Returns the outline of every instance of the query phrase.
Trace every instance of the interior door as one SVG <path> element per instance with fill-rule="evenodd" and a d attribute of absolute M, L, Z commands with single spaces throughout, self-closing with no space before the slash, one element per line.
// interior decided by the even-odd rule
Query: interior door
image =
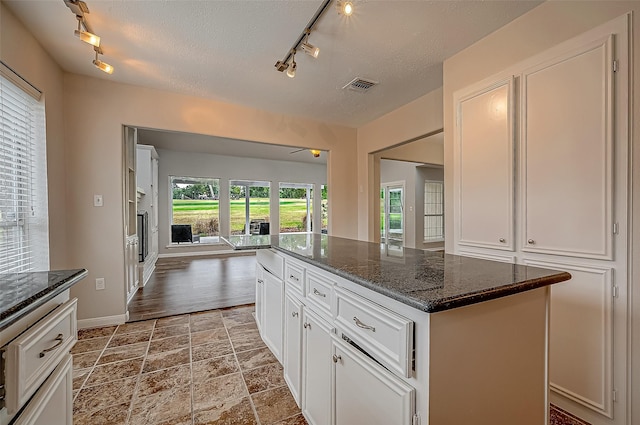
<path fill-rule="evenodd" d="M 382 240 L 387 243 L 391 242 L 403 245 L 404 241 L 404 184 L 400 183 L 387 184 L 382 186 L 381 195 L 381 202 L 383 202 L 384 209 L 382 235 Z"/>

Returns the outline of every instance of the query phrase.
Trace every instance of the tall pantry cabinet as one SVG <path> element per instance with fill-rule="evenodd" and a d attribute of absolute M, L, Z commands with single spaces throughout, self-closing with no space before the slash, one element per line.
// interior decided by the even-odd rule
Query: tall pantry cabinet
<path fill-rule="evenodd" d="M 550 401 L 595 425 L 627 423 L 628 335 L 627 325 L 628 201 L 628 49 L 627 20 L 625 16 L 588 32 L 488 79 L 454 93 L 455 120 L 454 139 L 454 250 L 456 254 L 565 270 L 572 274 L 572 280 L 551 287 L 549 363 L 551 388 Z"/>

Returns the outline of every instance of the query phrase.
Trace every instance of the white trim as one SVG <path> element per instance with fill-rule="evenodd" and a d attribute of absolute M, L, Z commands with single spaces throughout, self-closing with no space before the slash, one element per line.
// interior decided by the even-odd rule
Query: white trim
<path fill-rule="evenodd" d="M 119 314 L 121 315 L 106 316 L 94 318 L 84 319 L 79 319 L 77 327 L 79 329 L 83 329 L 99 327 L 124 324 L 127 319 L 127 314 Z"/>
<path fill-rule="evenodd" d="M 39 102 L 42 97 L 42 91 L 35 87 L 28 81 L 21 76 L 15 71 L 4 63 L 5 62 L 0 61 L 0 75 L 1 75 L 10 81 L 32 97 Z"/>

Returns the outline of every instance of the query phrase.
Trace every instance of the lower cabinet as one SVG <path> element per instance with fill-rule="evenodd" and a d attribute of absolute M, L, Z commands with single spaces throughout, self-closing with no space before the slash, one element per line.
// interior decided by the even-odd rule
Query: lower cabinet
<path fill-rule="evenodd" d="M 301 301 L 287 293 L 285 297 L 284 339 L 283 356 L 284 378 L 288 385 L 295 400 L 299 407 L 301 406 L 302 372 L 302 335 L 303 305 Z"/>
<path fill-rule="evenodd" d="M 262 333 L 262 328 L 264 305 L 264 276 L 265 271 L 259 263 L 256 266 L 256 294 L 255 311 L 255 315 L 256 323 L 260 332 Z"/>
<path fill-rule="evenodd" d="M 263 295 L 264 299 L 262 323 L 262 337 L 265 343 L 270 349 L 281 364 L 284 357 L 282 357 L 283 340 L 284 285 L 282 280 L 276 277 L 267 271 L 264 271 L 262 280 L 264 288 Z"/>
<path fill-rule="evenodd" d="M 303 315 L 303 381 L 304 390 L 302 395 L 303 399 L 302 410 L 310 425 L 328 425 L 332 424 L 331 417 L 332 400 L 331 381 L 332 355 L 332 341 L 331 336 L 333 329 L 325 320 L 305 309 Z"/>
<path fill-rule="evenodd" d="M 392 374 L 365 355 L 345 343 L 338 341 L 333 341 L 333 363 L 335 420 L 334 425 L 349 425 L 356 424 L 379 425 L 411 425 L 415 409 L 415 389 Z"/>

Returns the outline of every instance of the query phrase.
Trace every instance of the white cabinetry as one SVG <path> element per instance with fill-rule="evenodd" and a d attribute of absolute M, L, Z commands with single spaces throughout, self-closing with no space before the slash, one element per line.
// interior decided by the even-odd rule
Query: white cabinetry
<path fill-rule="evenodd" d="M 494 77 L 454 93 L 456 120 L 454 158 L 454 253 L 564 270 L 572 273 L 573 279 L 551 287 L 550 352 L 550 382 L 552 402 L 595 425 L 626 423 L 628 376 L 627 308 L 628 218 L 628 95 L 626 21 L 621 18 L 604 25 L 513 67 Z M 511 167 L 512 149 L 506 136 L 509 126 L 499 126 L 493 115 L 502 110 L 501 123 L 509 122 L 512 108 L 519 111 L 516 127 L 519 131 L 513 145 L 519 154 L 515 169 L 517 176 L 515 215 L 506 214 L 507 190 L 516 180 L 506 169 Z M 489 243 L 501 226 L 491 218 L 492 213 L 504 225 L 514 229 L 513 238 L 505 238 L 514 255 L 495 250 L 503 248 Z M 493 107 L 497 94 L 509 101 L 507 108 Z M 518 104 L 510 105 L 514 97 L 508 94 L 514 86 L 519 89 Z"/>
<path fill-rule="evenodd" d="M 152 146 L 138 144 L 136 155 L 136 181 L 139 198 L 138 197 L 137 210 L 138 213 L 148 213 L 145 217 L 147 221 L 144 236 L 144 240 L 140 240 L 139 244 L 146 244 L 146 256 L 143 262 L 139 263 L 140 277 L 140 282 L 143 287 L 154 271 L 156 262 L 158 258 L 158 167 L 159 157 L 154 147 Z"/>
<path fill-rule="evenodd" d="M 331 387 L 332 352 L 331 335 L 333 331 L 332 326 L 320 317 L 306 308 L 303 314 L 304 327 L 303 346 L 303 383 L 304 387 L 302 409 L 305 416 L 310 425 L 331 425 L 332 394 Z"/>
<path fill-rule="evenodd" d="M 263 315 L 264 307 L 264 268 L 258 262 L 256 265 L 256 297 L 255 316 L 256 322 L 258 329 L 262 332 Z"/>
<path fill-rule="evenodd" d="M 303 307 L 303 303 L 287 291 L 285 297 L 284 337 L 283 358 L 284 378 L 287 383 L 296 402 L 300 407 L 302 402 L 301 396 L 302 382 L 302 351 Z"/>
<path fill-rule="evenodd" d="M 284 293 L 284 286 L 283 281 L 267 271 L 263 272 L 264 299 L 264 303 L 261 327 L 262 337 L 264 341 L 276 357 L 282 364 L 283 331 Z"/>
<path fill-rule="evenodd" d="M 381 425 L 412 425 L 415 391 L 412 387 L 382 368 L 369 358 L 348 345 L 334 340 L 333 347 L 335 402 L 335 424 L 345 425 L 354 424 Z"/>

